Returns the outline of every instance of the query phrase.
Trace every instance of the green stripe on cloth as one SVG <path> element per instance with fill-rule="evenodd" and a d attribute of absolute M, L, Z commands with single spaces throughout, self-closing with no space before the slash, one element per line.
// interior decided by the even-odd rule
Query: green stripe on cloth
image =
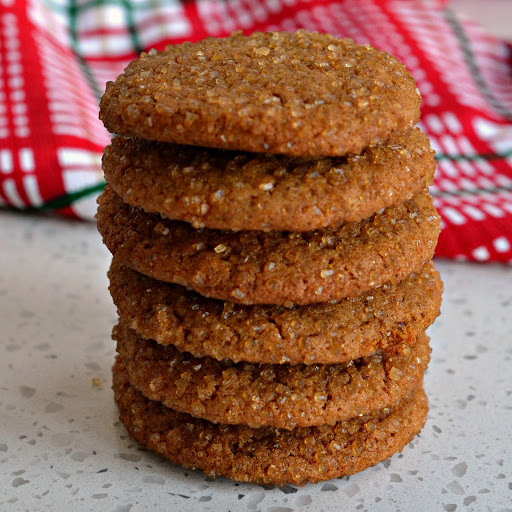
<path fill-rule="evenodd" d="M 76 7 L 80 11 L 85 11 L 95 7 L 99 7 L 110 4 L 111 5 L 119 4 L 124 6 L 125 2 L 130 0 L 89 0 L 82 3 Z M 137 3 L 129 2 L 131 11 L 145 11 L 157 7 L 165 7 L 165 3 L 161 1 L 149 0 L 151 1 Z M 51 0 L 43 0 L 46 5 L 53 11 L 63 15 L 68 14 L 70 8 Z"/>
<path fill-rule="evenodd" d="M 141 44 L 138 36 L 134 19 L 133 14 L 133 4 L 128 0 L 121 0 L 121 3 L 125 10 L 126 14 L 126 19 L 133 47 L 136 53 L 140 54 L 144 49 Z"/>
<path fill-rule="evenodd" d="M 512 192 L 512 186 L 501 186 L 499 187 L 484 187 L 486 188 L 477 187 L 469 189 L 447 190 L 434 190 L 430 189 L 429 193 L 434 197 L 459 197 L 479 195 L 483 195 L 487 194 L 494 195 Z"/>
<path fill-rule="evenodd" d="M 444 15 L 449 25 L 450 25 L 462 51 L 466 63 L 481 93 L 492 108 L 499 114 L 508 120 L 512 122 L 512 112 L 493 94 L 480 70 L 471 46 L 471 42 L 462 25 L 457 18 L 454 11 L 447 7 L 444 10 Z"/>
<path fill-rule="evenodd" d="M 77 4 L 76 0 L 71 0 L 67 12 L 69 19 L 69 29 L 72 47 L 82 71 L 92 91 L 99 102 L 102 94 L 102 91 L 86 61 L 81 54 L 79 49 L 77 29 L 77 22 L 79 7 Z"/>
<path fill-rule="evenodd" d="M 450 155 L 446 154 L 436 153 L 435 158 L 440 161 L 446 160 L 453 161 L 472 161 L 487 160 L 485 161 L 499 160 L 507 158 L 512 157 L 512 150 L 511 150 L 501 153 L 473 154 L 475 155 Z"/>
<path fill-rule="evenodd" d="M 78 190 L 74 192 L 65 194 L 55 198 L 38 207 L 30 208 L 24 211 L 48 211 L 60 209 L 71 205 L 81 199 L 103 191 L 106 182 L 101 182 L 94 185 Z"/>

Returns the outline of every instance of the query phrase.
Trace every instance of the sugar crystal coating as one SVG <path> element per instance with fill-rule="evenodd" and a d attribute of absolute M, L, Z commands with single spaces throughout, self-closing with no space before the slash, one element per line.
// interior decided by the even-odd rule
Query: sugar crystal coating
<path fill-rule="evenodd" d="M 224 475 L 235 480 L 277 484 L 303 484 L 359 472 L 402 449 L 423 426 L 428 408 L 421 381 L 431 353 L 424 330 L 439 313 L 442 284 L 431 262 L 441 223 L 425 188 L 432 183 L 435 162 L 427 140 L 414 126 L 419 119 L 420 94 L 405 67 L 386 53 L 329 35 L 299 31 L 295 33 L 257 33 L 176 45 L 142 54 L 108 87 L 101 101 L 100 116 L 109 130 L 120 134 L 106 150 L 102 164 L 109 184 L 99 199 L 98 228 L 115 259 L 109 272 L 111 291 L 121 319 L 113 334 L 120 355 L 114 367 L 114 392 L 121 419 L 132 437 L 152 450 L 184 466 L 202 468 L 209 476 Z"/>
<path fill-rule="evenodd" d="M 404 134 L 395 135 L 388 145 L 380 144 L 367 147 L 362 153 L 330 158 L 326 157 L 309 158 L 219 150 L 153 142 L 119 136 L 104 150 L 103 165 L 106 178 L 112 188 L 125 202 L 149 212 L 157 212 L 169 218 L 186 221 L 197 228 L 305 231 L 363 220 L 382 208 L 410 199 L 432 184 L 435 167 L 434 154 L 425 135 L 415 128 Z"/>
<path fill-rule="evenodd" d="M 440 313 L 442 285 L 439 275 L 430 262 L 398 283 L 387 283 L 359 296 L 333 302 L 291 307 L 264 305 L 249 306 L 206 298 L 181 286 L 158 281 L 130 269 L 114 259 L 109 271 L 110 291 L 122 321 L 144 338 L 154 339 L 163 345 L 171 344 L 198 357 L 209 356 L 219 360 L 243 361 L 269 363 L 339 363 L 366 356 L 379 350 L 392 354 L 399 354 L 415 341 L 418 333 L 425 330 Z"/>
<path fill-rule="evenodd" d="M 324 302 L 360 294 L 378 285 L 402 279 L 420 268 L 423 263 L 432 258 L 440 229 L 440 219 L 428 194 L 420 194 L 410 201 L 388 208 L 361 223 L 351 223 L 337 229 L 328 228 L 304 233 L 242 231 L 238 232 L 198 229 L 182 222 L 169 220 L 127 205 L 107 186 L 99 199 L 98 228 L 108 249 L 125 264 L 151 277 L 164 281 L 178 283 L 193 289 L 202 295 L 245 304 L 303 304 Z M 334 270 L 328 278 L 321 277 L 321 270 Z M 219 245 L 226 247 L 218 253 Z"/>
<path fill-rule="evenodd" d="M 386 408 L 340 422 L 333 426 L 304 427 L 288 430 L 267 427 L 256 429 L 244 426 L 214 424 L 168 408 L 157 402 L 146 399 L 130 385 L 122 362 L 118 359 L 114 368 L 114 389 L 115 399 L 120 411 L 120 419 L 132 437 L 151 450 L 183 466 L 202 469 L 210 476 L 222 475 L 234 480 L 279 485 L 291 484 L 302 485 L 352 474 L 374 465 L 401 450 L 420 430 L 425 422 L 428 410 L 427 399 L 422 389 L 392 408 Z"/>
<path fill-rule="evenodd" d="M 388 140 L 395 133 L 404 131 L 418 122 L 420 101 L 413 78 L 397 59 L 368 45 L 361 46 L 348 39 L 340 40 L 329 34 L 310 33 L 300 30 L 292 34 L 284 32 L 255 33 L 245 38 L 239 31 L 226 38 L 208 38 L 203 41 L 169 46 L 165 51 L 143 53 L 139 59 L 132 62 L 114 82 L 109 82 L 100 103 L 100 117 L 110 132 L 153 140 L 220 148 L 307 156 L 330 156 L 357 153 L 370 144 Z"/>
<path fill-rule="evenodd" d="M 390 406 L 412 393 L 421 384 L 429 359 L 430 349 L 427 336 L 421 333 L 413 346 L 405 348 L 403 354 L 391 356 L 380 352 L 344 364 L 328 365 L 315 364 L 307 365 L 236 363 L 226 360 L 220 361 L 210 358 L 196 358 L 186 352 L 180 352 L 172 346 L 163 347 L 150 340 L 143 340 L 132 330 L 119 323 L 113 330 L 113 337 L 117 342 L 117 349 L 128 372 L 130 383 L 147 397 L 176 410 L 222 424 L 242 424 L 255 428 L 267 426 L 289 429 L 306 426 L 332 424 L 378 409 Z"/>

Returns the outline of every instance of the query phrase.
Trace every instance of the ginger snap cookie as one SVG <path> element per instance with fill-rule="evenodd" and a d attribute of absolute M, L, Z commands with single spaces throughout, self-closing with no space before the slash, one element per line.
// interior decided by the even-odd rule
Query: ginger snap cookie
<path fill-rule="evenodd" d="M 413 79 L 402 64 L 386 53 L 329 35 L 299 31 L 295 33 L 258 33 L 180 44 L 142 54 L 108 87 L 100 103 L 100 117 L 109 131 L 119 134 L 104 152 L 103 165 L 108 185 L 98 201 L 98 229 L 114 258 L 109 272 L 110 288 L 120 319 L 112 334 L 119 354 L 113 369 L 115 400 L 127 432 L 145 447 L 181 465 L 241 481 L 276 485 L 312 483 L 359 472 L 400 451 L 423 427 L 429 406 L 421 384 L 431 353 L 425 330 L 439 314 L 443 284 L 431 261 L 440 230 L 440 219 L 427 192 L 436 166 L 427 138 L 418 130 L 420 96 Z"/>
<path fill-rule="evenodd" d="M 371 144 L 388 141 L 395 133 L 404 132 L 418 122 L 420 114 L 420 96 L 413 78 L 397 59 L 368 45 L 361 46 L 348 39 L 340 40 L 329 34 L 318 34 L 300 30 L 296 32 L 255 33 L 247 37 L 239 32 L 225 38 L 208 38 L 200 42 L 168 46 L 165 51 L 150 51 L 131 63 L 114 82 L 108 82 L 100 104 L 100 117 L 110 132 L 152 140 L 227 149 L 305 156 L 339 156 L 350 152 L 358 153 Z"/>
<path fill-rule="evenodd" d="M 261 305 L 249 306 L 206 298 L 181 286 L 152 279 L 127 267 L 114 258 L 108 274 L 111 294 L 122 321 L 144 338 L 153 339 L 163 345 L 173 344 L 178 350 L 187 351 L 197 357 L 209 356 L 219 360 L 243 361 L 265 363 L 340 363 L 366 356 L 379 350 L 392 354 L 400 353 L 406 346 L 414 343 L 418 333 L 424 331 L 440 313 L 442 283 L 432 263 L 428 261 L 418 273 L 413 273 L 398 283 L 387 283 L 359 296 L 338 301 L 288 308 L 283 306 Z"/>
<path fill-rule="evenodd" d="M 359 223 L 351 223 L 336 229 L 329 228 L 304 233 L 244 231 L 236 232 L 203 229 L 197 230 L 186 223 L 164 219 L 159 214 L 151 214 L 127 205 L 108 186 L 100 197 L 97 218 L 99 230 L 107 247 L 123 263 L 140 272 L 153 278 L 186 286 L 205 296 L 247 304 L 303 304 L 324 302 L 358 295 L 386 282 L 399 280 L 420 269 L 424 262 L 432 258 L 440 229 L 440 219 L 429 194 L 420 194 L 410 201 L 391 207 Z"/>
<path fill-rule="evenodd" d="M 157 212 L 169 218 L 188 222 L 197 228 L 205 227 L 224 230 L 305 231 L 364 220 L 380 209 L 411 199 L 432 184 L 435 167 L 434 153 L 430 148 L 427 137 L 416 128 L 403 134 L 394 135 L 388 144 L 378 144 L 367 147 L 361 154 L 352 154 L 341 157 L 325 157 L 309 158 L 213 149 L 162 143 L 117 136 L 104 151 L 103 167 L 108 184 L 127 203 L 141 208 L 148 212 Z"/>
<path fill-rule="evenodd" d="M 413 346 L 405 349 L 403 354 L 392 356 L 379 352 L 344 364 L 323 365 L 317 364 L 307 365 L 235 363 L 207 358 L 197 358 L 188 353 L 178 351 L 172 346 L 164 347 L 150 340 L 143 340 L 132 330 L 119 323 L 113 330 L 113 338 L 117 343 L 117 349 L 129 376 L 130 384 L 148 398 L 162 403 L 166 406 L 216 423 L 229 424 L 243 424 L 253 428 L 268 426 L 287 429 L 335 423 L 390 406 L 412 393 L 421 384 L 430 356 L 428 337 L 422 332 Z"/>
<path fill-rule="evenodd" d="M 386 408 L 328 426 L 306 427 L 289 430 L 266 427 L 255 429 L 240 425 L 219 425 L 179 412 L 146 398 L 129 384 L 127 372 L 119 358 L 114 367 L 114 394 L 120 413 L 120 419 L 132 437 L 147 448 L 185 467 L 202 469 L 210 476 L 225 476 L 234 480 L 264 484 L 284 485 L 289 484 L 302 485 L 352 474 L 374 465 L 403 449 L 421 429 L 425 422 L 428 410 L 427 398 L 422 389 L 390 408 Z"/>

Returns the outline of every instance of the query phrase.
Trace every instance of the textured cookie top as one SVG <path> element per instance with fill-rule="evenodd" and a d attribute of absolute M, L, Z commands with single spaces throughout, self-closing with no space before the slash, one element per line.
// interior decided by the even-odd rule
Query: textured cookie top
<path fill-rule="evenodd" d="M 152 341 L 142 339 L 132 330 L 119 323 L 113 330 L 113 337 L 117 342 L 117 349 L 128 371 L 130 383 L 147 397 L 178 411 L 221 424 L 241 424 L 256 428 L 267 426 L 289 429 L 307 426 L 331 424 L 392 405 L 411 393 L 421 384 L 429 359 L 430 350 L 427 336 L 421 332 L 415 345 L 406 349 L 404 354 L 393 356 L 377 353 L 345 364 L 327 365 L 279 365 L 244 363 L 235 364 L 229 361 L 220 361 L 210 358 L 196 358 L 171 346 L 164 347 Z"/>
<path fill-rule="evenodd" d="M 98 228 L 107 247 L 124 264 L 155 279 L 177 283 L 193 289 L 204 296 L 247 304 L 310 304 L 356 296 L 386 282 L 399 280 L 420 269 L 424 262 L 432 258 L 440 229 L 440 219 L 428 194 L 420 194 L 410 201 L 390 207 L 360 223 L 351 223 L 336 229 L 327 228 L 303 233 L 244 231 L 236 232 L 194 228 L 186 223 L 166 219 L 126 204 L 107 186 L 99 199 Z"/>
<path fill-rule="evenodd" d="M 248 37 L 237 32 L 226 38 L 208 38 L 200 42 L 168 46 L 165 51 L 151 51 L 130 64 L 115 82 L 109 82 L 100 105 L 100 116 L 108 130 L 119 134 L 155 140 L 220 148 L 308 156 L 342 155 L 348 152 L 358 153 L 369 144 L 387 140 L 394 132 L 404 131 L 418 122 L 420 114 L 420 97 L 410 73 L 397 59 L 368 45 L 360 46 L 348 39 L 340 40 L 328 34 L 311 33 L 300 30 L 292 34 L 284 32 L 255 33 Z"/>
<path fill-rule="evenodd" d="M 380 209 L 412 198 L 432 183 L 435 166 L 434 154 L 425 135 L 415 128 L 404 134 L 396 134 L 387 145 L 379 144 L 368 147 L 359 155 L 350 154 L 343 157 L 302 158 L 268 154 L 228 151 L 146 141 L 134 138 L 118 137 L 104 150 L 103 165 L 106 179 L 112 188 L 128 203 L 150 212 L 157 212 L 170 218 L 190 222 L 197 228 L 206 227 L 218 229 L 307 231 L 364 219 Z"/>
<path fill-rule="evenodd" d="M 132 437 L 154 452 L 184 466 L 203 469 L 210 477 L 222 475 L 238 481 L 283 485 L 288 483 L 300 485 L 352 474 L 374 465 L 402 449 L 420 430 L 426 419 L 428 408 L 426 395 L 421 388 L 409 400 L 404 400 L 392 409 L 386 408 L 341 422 L 333 426 L 305 427 L 288 430 L 267 427 L 256 429 L 239 425 L 218 425 L 171 409 L 158 402 L 147 399 L 130 384 L 123 364 L 119 358 L 113 369 L 114 376 L 113 389 L 121 420 Z"/>
<path fill-rule="evenodd" d="M 249 306 L 206 298 L 181 286 L 155 280 L 128 268 L 114 258 L 109 272 L 110 290 L 121 320 L 143 337 L 155 340 L 162 345 L 173 345 L 198 357 L 209 356 L 219 360 L 246 361 L 268 363 L 339 363 L 366 356 L 379 350 L 393 354 L 402 353 L 407 346 L 415 342 L 417 333 L 425 330 L 440 313 L 442 286 L 438 273 L 431 262 L 426 263 L 418 273 L 414 273 L 398 283 L 387 283 L 364 294 L 339 301 L 288 308 L 281 306 Z"/>

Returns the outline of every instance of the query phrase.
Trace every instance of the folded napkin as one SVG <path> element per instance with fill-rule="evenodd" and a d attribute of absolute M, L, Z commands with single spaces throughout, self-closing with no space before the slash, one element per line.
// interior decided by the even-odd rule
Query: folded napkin
<path fill-rule="evenodd" d="M 97 195 L 103 186 L 100 162 L 102 149 L 111 140 L 98 118 L 98 102 L 107 81 L 115 78 L 140 51 L 209 36 L 224 36 L 239 28 L 245 32 L 306 29 L 329 33 L 383 49 L 403 61 L 415 78 L 423 96 L 421 125 L 437 153 L 438 171 L 431 191 L 444 222 L 436 256 L 463 260 L 512 262 L 512 80 L 510 47 L 484 33 L 475 25 L 459 19 L 445 2 L 410 0 L 316 0 L 204 0 L 200 1 L 128 0 L 2 0 L 0 7 L 0 206 L 36 210 L 54 210 L 61 214 L 93 220 Z"/>

